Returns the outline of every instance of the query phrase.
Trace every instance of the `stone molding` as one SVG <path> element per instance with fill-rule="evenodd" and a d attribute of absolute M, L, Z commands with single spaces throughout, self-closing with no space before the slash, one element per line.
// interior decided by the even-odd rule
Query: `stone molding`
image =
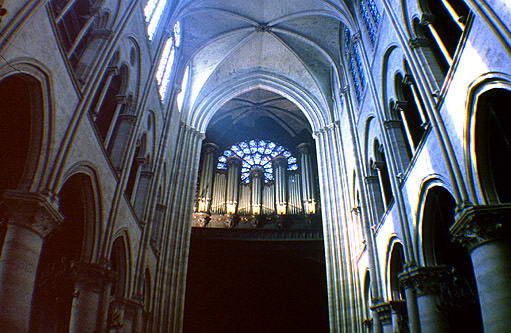
<path fill-rule="evenodd" d="M 59 211 L 57 205 L 46 196 L 39 193 L 22 192 L 13 190 L 8 190 L 3 193 L 4 204 L 7 206 L 7 215 L 4 217 L 7 223 L 23 227 L 28 229 L 36 233 L 43 238 L 45 237 L 62 223 L 64 217 Z"/>
<path fill-rule="evenodd" d="M 104 286 L 112 282 L 116 279 L 116 273 L 103 265 L 91 263 L 73 262 L 71 265 L 71 269 L 72 275 L 75 281 L 81 286 L 93 291 L 100 292 Z"/>
<path fill-rule="evenodd" d="M 383 303 L 378 303 L 372 306 L 370 306 L 370 309 L 376 313 L 378 317 L 381 324 L 383 325 L 387 325 L 392 324 L 392 310 L 390 302 L 381 302 Z"/>
<path fill-rule="evenodd" d="M 501 206 L 470 206 L 466 207 L 459 212 L 457 214 L 455 223 L 451 226 L 450 231 L 453 236 L 454 240 L 460 243 L 470 251 L 479 246 L 485 243 L 497 240 L 510 240 L 511 236 L 511 206 L 505 205 Z"/>
<path fill-rule="evenodd" d="M 406 288 L 413 288 L 417 290 L 418 296 L 429 295 L 441 295 L 442 289 L 451 284 L 447 283 L 452 279 L 452 269 L 447 266 L 430 266 L 428 267 L 417 267 L 399 274 L 400 281 Z"/>

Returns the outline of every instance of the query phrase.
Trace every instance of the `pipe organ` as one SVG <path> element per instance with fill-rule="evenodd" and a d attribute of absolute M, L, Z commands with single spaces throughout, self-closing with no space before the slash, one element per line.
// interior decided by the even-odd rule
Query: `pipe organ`
<path fill-rule="evenodd" d="M 220 154 L 217 145 L 210 143 L 203 144 L 200 173 L 198 179 L 198 186 L 196 210 L 194 217 L 194 226 L 205 226 L 211 221 L 224 221 L 228 226 L 232 227 L 234 219 L 245 220 L 250 218 L 260 220 L 270 216 L 311 216 L 317 213 L 316 183 L 311 155 L 311 147 L 307 142 L 296 147 L 299 154 L 298 158 L 294 157 L 292 153 L 282 146 L 267 140 L 251 140 L 242 142 L 232 146 Z"/>

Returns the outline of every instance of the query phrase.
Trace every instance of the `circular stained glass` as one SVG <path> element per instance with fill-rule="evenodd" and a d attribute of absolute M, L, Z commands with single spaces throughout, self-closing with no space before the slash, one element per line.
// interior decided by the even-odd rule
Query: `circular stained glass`
<path fill-rule="evenodd" d="M 265 140 L 251 140 L 241 142 L 232 146 L 223 153 L 218 159 L 217 169 L 227 169 L 227 158 L 237 155 L 242 159 L 241 182 L 248 183 L 251 181 L 250 172 L 253 168 L 259 168 L 263 169 L 264 178 L 265 182 L 273 181 L 274 177 L 273 172 L 272 159 L 278 156 L 282 156 L 288 159 L 288 170 L 297 170 L 298 168 L 297 159 L 286 148 L 271 141 Z"/>

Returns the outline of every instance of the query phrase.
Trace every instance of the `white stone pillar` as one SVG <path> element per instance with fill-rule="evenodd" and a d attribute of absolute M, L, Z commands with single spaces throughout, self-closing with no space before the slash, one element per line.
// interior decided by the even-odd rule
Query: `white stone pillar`
<path fill-rule="evenodd" d="M 312 159 L 310 154 L 312 149 L 308 143 L 301 143 L 298 147 L 300 154 L 300 160 L 301 180 L 303 200 L 304 209 L 306 214 L 315 214 L 317 209 L 317 202 L 313 172 Z"/>
<path fill-rule="evenodd" d="M 421 267 L 410 270 L 400 275 L 401 279 L 405 285 L 413 285 L 417 292 L 417 301 L 418 315 L 420 322 L 420 333 L 433 333 L 450 332 L 449 325 L 445 315 L 438 310 L 440 303 L 440 296 L 443 288 L 449 285 L 449 281 L 451 278 L 449 267 L 445 266 L 435 266 L 431 267 Z"/>
<path fill-rule="evenodd" d="M 283 215 L 287 213 L 287 183 L 286 174 L 288 163 L 287 159 L 282 156 L 277 156 L 272 162 L 274 168 L 275 174 L 275 180 L 276 202 L 276 210 L 278 215 Z"/>
<path fill-rule="evenodd" d="M 228 165 L 227 185 L 226 206 L 227 214 L 232 215 L 236 214 L 238 201 L 239 191 L 240 171 L 241 161 L 239 157 L 235 156 L 230 157 L 227 163 Z"/>
<path fill-rule="evenodd" d="M 511 327 L 511 228 L 510 224 L 511 218 L 511 210 L 507 208 L 479 206 L 481 207 L 470 207 L 461 212 L 451 231 L 455 238 L 469 250 L 473 265 L 483 322 L 484 331 L 488 333 L 507 332 Z"/>
<path fill-rule="evenodd" d="M 53 203 L 49 201 L 47 197 L 37 193 L 23 193 L 15 191 L 5 191 L 4 196 L 4 203 L 7 208 L 6 215 L 2 216 L 8 224 L 0 260 L 0 326 L 4 332 L 28 332 L 29 328 L 32 300 L 38 265 L 44 238 L 62 222 L 63 218 Z"/>
<path fill-rule="evenodd" d="M 198 212 L 209 212 L 211 204 L 212 199 L 213 187 L 213 178 L 215 171 L 215 155 L 218 149 L 218 146 L 212 143 L 204 143 L 202 150 L 201 171 L 199 183 L 198 202 Z"/>
<path fill-rule="evenodd" d="M 264 173 L 263 169 L 259 168 L 255 168 L 251 170 L 252 187 L 251 191 L 252 197 L 251 195 L 252 203 L 252 214 L 257 215 L 261 215 L 262 205 L 262 199 L 263 177 Z"/>

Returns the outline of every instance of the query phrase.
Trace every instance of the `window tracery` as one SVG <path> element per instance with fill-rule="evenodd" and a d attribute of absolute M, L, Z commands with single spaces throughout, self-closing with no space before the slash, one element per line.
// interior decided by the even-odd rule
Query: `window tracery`
<path fill-rule="evenodd" d="M 147 33 L 150 41 L 152 40 L 156 31 L 159 22 L 166 4 L 168 0 L 148 0 L 144 9 L 144 14 L 147 25 Z"/>
<path fill-rule="evenodd" d="M 217 169 L 224 170 L 228 168 L 227 162 L 229 158 L 236 156 L 242 159 L 241 177 L 241 181 L 248 184 L 251 180 L 250 175 L 251 170 L 255 168 L 260 168 L 264 170 L 264 180 L 267 182 L 274 180 L 273 167 L 272 160 L 278 156 L 282 156 L 286 158 L 288 163 L 288 170 L 293 171 L 298 169 L 297 159 L 284 147 L 268 140 L 252 140 L 241 142 L 232 146 L 228 149 L 224 151 L 222 155 L 218 158 Z"/>
<path fill-rule="evenodd" d="M 370 39 L 372 45 L 375 44 L 378 31 L 378 26 L 381 19 L 381 15 L 376 4 L 373 0 L 361 0 L 359 3 L 359 10 L 363 20 Z"/>
<path fill-rule="evenodd" d="M 156 79 L 159 86 L 159 92 L 161 100 L 164 100 L 166 96 L 170 80 L 175 57 L 176 48 L 180 46 L 181 40 L 181 35 L 180 22 L 176 22 L 174 29 L 174 34 L 166 40 L 156 73 Z"/>

